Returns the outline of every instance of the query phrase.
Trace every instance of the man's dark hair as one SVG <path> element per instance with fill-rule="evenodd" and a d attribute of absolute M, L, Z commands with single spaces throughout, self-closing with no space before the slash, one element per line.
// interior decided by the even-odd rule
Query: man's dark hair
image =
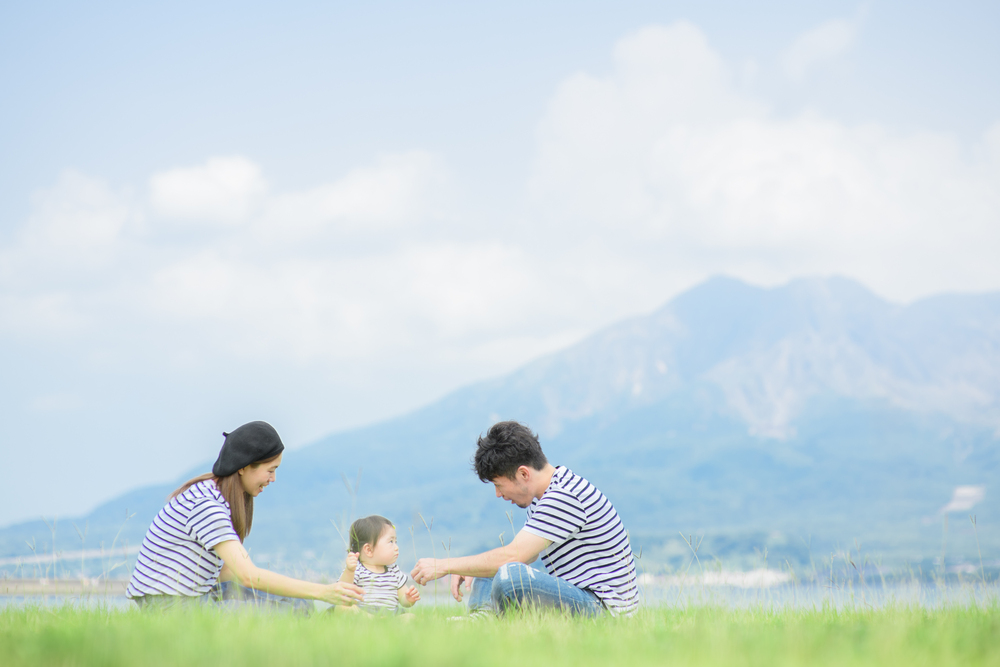
<path fill-rule="evenodd" d="M 548 462 L 541 448 L 537 437 L 529 428 L 515 421 L 497 422 L 490 428 L 485 436 L 480 436 L 477 442 L 477 448 L 473 461 L 473 468 L 481 481 L 488 482 L 499 477 L 514 479 L 517 469 L 521 466 L 528 466 L 536 470 L 542 470 Z"/>

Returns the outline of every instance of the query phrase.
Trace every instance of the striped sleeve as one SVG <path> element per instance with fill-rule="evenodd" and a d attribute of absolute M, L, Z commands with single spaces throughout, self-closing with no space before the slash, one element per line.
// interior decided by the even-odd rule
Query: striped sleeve
<path fill-rule="evenodd" d="M 223 542 L 233 540 L 240 540 L 233 527 L 230 514 L 226 507 L 213 498 L 206 497 L 198 500 L 195 504 L 188 518 L 186 526 L 194 538 L 208 550 Z"/>
<path fill-rule="evenodd" d="M 397 589 L 401 588 L 406 585 L 407 579 L 407 575 L 401 571 L 398 567 L 394 565 L 395 570 L 396 570 L 395 574 L 397 575 Z"/>
<path fill-rule="evenodd" d="M 223 562 L 211 547 L 223 541 L 237 538 L 231 524 L 228 506 L 213 480 L 208 479 L 195 484 L 169 501 L 155 517 L 143 540 L 126 592 L 127 597 L 134 598 L 149 595 L 201 596 L 209 592 L 218 581 Z"/>
<path fill-rule="evenodd" d="M 561 544 L 574 535 L 586 524 L 587 516 L 583 503 L 574 495 L 560 488 L 551 488 L 533 505 L 523 529 L 556 544 Z"/>

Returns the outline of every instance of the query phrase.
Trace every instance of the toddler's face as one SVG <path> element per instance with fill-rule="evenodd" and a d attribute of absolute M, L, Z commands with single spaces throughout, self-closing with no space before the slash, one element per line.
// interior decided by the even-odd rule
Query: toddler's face
<path fill-rule="evenodd" d="M 398 558 L 399 552 L 396 533 L 394 526 L 386 526 L 373 549 L 373 553 L 369 560 L 372 564 L 380 566 L 387 566 L 395 563 Z"/>

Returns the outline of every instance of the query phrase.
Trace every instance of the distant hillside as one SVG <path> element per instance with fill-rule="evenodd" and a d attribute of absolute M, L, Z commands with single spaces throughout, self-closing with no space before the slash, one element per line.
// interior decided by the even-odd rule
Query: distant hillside
<path fill-rule="evenodd" d="M 331 569 L 343 550 L 333 524 L 352 514 L 383 513 L 398 522 L 406 563 L 414 559 L 408 536 L 412 528 L 419 554 L 451 548 L 457 552 L 500 544 L 522 520 L 520 511 L 493 498 L 492 487 L 481 485 L 468 468 L 476 437 L 498 419 L 519 419 L 536 429 L 552 462 L 569 466 L 598 484 L 619 508 L 648 566 L 679 562 L 687 549 L 678 533 L 707 535 L 702 554 L 745 564 L 764 556 L 806 565 L 859 540 L 865 553 L 917 564 L 945 552 L 955 560 L 976 552 L 968 514 L 976 513 L 980 540 L 989 558 L 1000 556 L 1000 294 L 935 296 L 904 307 L 882 301 L 858 284 L 841 278 L 800 280 L 775 289 L 760 289 L 729 278 L 715 278 L 677 297 L 655 313 L 619 323 L 566 350 L 544 357 L 505 377 L 464 388 L 419 411 L 369 427 L 334 435 L 287 455 L 276 483 L 261 496 L 249 545 L 259 558 L 291 568 Z M 143 489 L 107 504 L 88 517 L 90 547 L 114 534 L 128 510 L 135 513 L 120 537 L 136 545 L 170 488 Z M 38 521 L 0 530 L 0 556 L 25 554 L 24 541 L 35 537 L 39 550 L 51 549 L 50 530 Z M 983 486 L 986 498 L 968 512 L 953 517 L 944 543 L 942 509 L 956 486 Z M 65 520 L 57 531 L 57 549 L 80 549 L 81 540 Z M 357 503 L 348 495 L 342 475 L 353 478 L 362 470 Z"/>

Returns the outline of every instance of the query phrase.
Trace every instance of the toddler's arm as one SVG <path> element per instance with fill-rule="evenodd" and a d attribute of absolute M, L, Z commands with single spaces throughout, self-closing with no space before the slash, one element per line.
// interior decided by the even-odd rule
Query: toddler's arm
<path fill-rule="evenodd" d="M 349 552 L 345 564 L 345 568 L 339 579 L 340 582 L 353 584 L 355 575 L 355 571 L 357 567 L 359 554 Z"/>
<path fill-rule="evenodd" d="M 406 608 L 411 607 L 418 601 L 420 600 L 420 595 L 416 587 L 412 585 L 408 587 L 405 586 L 398 589 L 398 599 L 401 605 Z"/>

